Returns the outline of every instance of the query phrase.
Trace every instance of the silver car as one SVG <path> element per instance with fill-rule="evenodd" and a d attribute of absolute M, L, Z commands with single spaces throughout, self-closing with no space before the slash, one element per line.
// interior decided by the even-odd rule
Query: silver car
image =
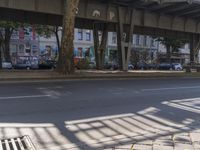
<path fill-rule="evenodd" d="M 2 64 L 2 68 L 5 69 L 12 69 L 13 67 L 11 62 L 7 62 L 3 61 Z"/>
<path fill-rule="evenodd" d="M 181 64 L 179 63 L 173 63 L 172 65 L 174 70 L 179 71 L 183 70 L 183 68 Z"/>

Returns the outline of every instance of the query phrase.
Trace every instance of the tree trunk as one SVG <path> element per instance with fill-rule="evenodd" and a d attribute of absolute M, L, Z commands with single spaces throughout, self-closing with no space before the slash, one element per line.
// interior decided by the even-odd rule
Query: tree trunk
<path fill-rule="evenodd" d="M 123 70 L 122 54 L 121 38 L 120 36 L 121 34 L 120 33 L 120 29 L 119 25 L 116 25 L 117 40 L 118 56 L 119 68 L 121 70 Z"/>
<path fill-rule="evenodd" d="M 79 0 L 65 0 L 65 6 L 64 10 L 65 10 L 63 18 L 63 31 L 61 45 L 61 49 L 59 53 L 59 60 L 58 67 L 58 71 L 64 74 L 70 74 L 74 73 L 74 64 L 73 60 L 74 44 L 73 45 L 74 37 L 74 32 L 75 16 L 77 11 L 78 3 L 79 5 Z"/>
<path fill-rule="evenodd" d="M 56 26 L 54 32 L 55 30 L 54 34 L 55 32 L 56 40 L 58 49 L 58 53 L 57 51 L 55 58 L 56 56 L 56 59 L 61 50 L 59 49 L 61 49 L 60 45 L 60 41 L 58 33 L 59 32 L 59 28 L 60 27 Z"/>
<path fill-rule="evenodd" d="M 11 61 L 10 50 L 10 42 L 11 36 L 13 32 L 13 29 L 11 28 L 5 28 L 5 32 L 3 44 L 4 49 L 3 47 L 4 50 L 3 50 L 5 61 Z"/>
<path fill-rule="evenodd" d="M 96 65 L 96 69 L 99 70 L 100 69 L 99 58 L 99 37 L 97 24 L 94 24 L 93 27 L 93 33 L 94 45 L 95 57 Z"/>
<path fill-rule="evenodd" d="M 61 48 L 60 45 L 60 41 L 58 33 L 59 31 L 59 27 L 57 25 L 55 28 L 55 32 L 56 40 L 58 48 L 58 50 L 59 52 Z"/>
<path fill-rule="evenodd" d="M 5 48 L 4 49 L 4 53 L 5 61 L 7 62 L 11 61 L 10 50 L 10 40 L 8 40 L 6 39 L 4 44 Z"/>
<path fill-rule="evenodd" d="M 104 25 L 103 33 L 101 34 L 103 34 L 102 37 L 100 48 L 99 47 L 100 52 L 100 56 L 99 59 L 100 57 L 99 64 L 100 64 L 99 67 L 101 69 L 103 69 L 103 67 L 105 59 L 105 54 L 107 46 L 108 32 L 108 26 L 109 25 L 105 24 Z"/>
<path fill-rule="evenodd" d="M 169 45 L 166 46 L 167 54 L 166 52 L 167 56 L 167 62 L 170 63 L 171 61 L 171 46 Z"/>
<path fill-rule="evenodd" d="M 2 69 L 2 44 L 0 42 L 0 69 Z"/>

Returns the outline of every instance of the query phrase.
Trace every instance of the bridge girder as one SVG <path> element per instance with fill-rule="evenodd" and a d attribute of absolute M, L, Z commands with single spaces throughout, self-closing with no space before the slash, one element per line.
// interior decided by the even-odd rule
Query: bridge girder
<path fill-rule="evenodd" d="M 200 0 L 138 0 L 81 0 L 80 3 L 77 16 L 76 27 L 88 28 L 92 29 L 90 26 L 91 22 L 107 22 L 115 24 L 118 24 L 118 12 L 117 14 L 118 7 L 122 7 L 123 24 L 128 25 L 131 21 L 128 19 L 131 13 L 131 9 L 136 9 L 135 22 L 135 26 L 134 33 L 142 33 L 144 31 L 149 32 L 144 28 L 148 29 L 150 34 L 158 33 L 157 31 L 163 30 L 164 35 L 168 35 L 168 33 L 174 32 L 174 35 L 178 34 L 182 35 L 191 34 L 200 34 L 200 26 L 199 22 L 200 17 L 199 13 L 194 13 L 200 11 L 199 4 Z M 49 0 L 4 0 L 0 2 L 0 12 L 1 14 L 0 19 L 15 20 L 39 24 L 62 25 L 63 4 L 64 0 L 51 0 L 51 5 L 49 4 Z M 115 30 L 114 27 L 109 30 Z"/>

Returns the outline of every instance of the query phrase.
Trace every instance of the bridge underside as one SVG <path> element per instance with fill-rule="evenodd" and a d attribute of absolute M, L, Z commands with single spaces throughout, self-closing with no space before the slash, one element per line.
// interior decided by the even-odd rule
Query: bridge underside
<path fill-rule="evenodd" d="M 62 15 L 54 14 L 40 13 L 28 11 L 25 11 L 14 9 L 0 8 L 0 19 L 3 20 L 8 20 L 13 21 L 13 20 L 21 22 L 25 22 L 33 24 L 42 24 L 53 25 L 62 26 Z M 168 30 L 159 28 L 149 27 L 135 25 L 135 27 L 133 33 L 138 34 L 148 35 L 166 37 L 172 37 L 176 38 L 187 39 L 189 40 L 191 37 L 192 33 L 188 33 L 179 31 Z M 98 23 L 96 24 L 100 24 L 105 23 L 105 21 L 85 18 L 76 18 L 76 23 L 75 28 L 89 29 L 93 30 L 93 24 Z M 116 27 L 117 23 L 113 22 L 110 22 L 109 31 L 116 31 Z M 129 27 L 127 26 L 129 25 L 124 25 L 126 29 L 126 26 Z"/>

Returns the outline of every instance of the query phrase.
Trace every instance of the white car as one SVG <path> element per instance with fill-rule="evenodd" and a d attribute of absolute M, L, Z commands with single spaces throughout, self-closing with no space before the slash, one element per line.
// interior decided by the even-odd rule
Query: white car
<path fill-rule="evenodd" d="M 174 63 L 173 65 L 173 69 L 177 71 L 179 71 L 183 70 L 183 68 L 181 64 L 179 63 Z"/>
<path fill-rule="evenodd" d="M 13 67 L 11 62 L 7 62 L 3 61 L 2 64 L 2 69 L 12 69 L 12 67 Z"/>

